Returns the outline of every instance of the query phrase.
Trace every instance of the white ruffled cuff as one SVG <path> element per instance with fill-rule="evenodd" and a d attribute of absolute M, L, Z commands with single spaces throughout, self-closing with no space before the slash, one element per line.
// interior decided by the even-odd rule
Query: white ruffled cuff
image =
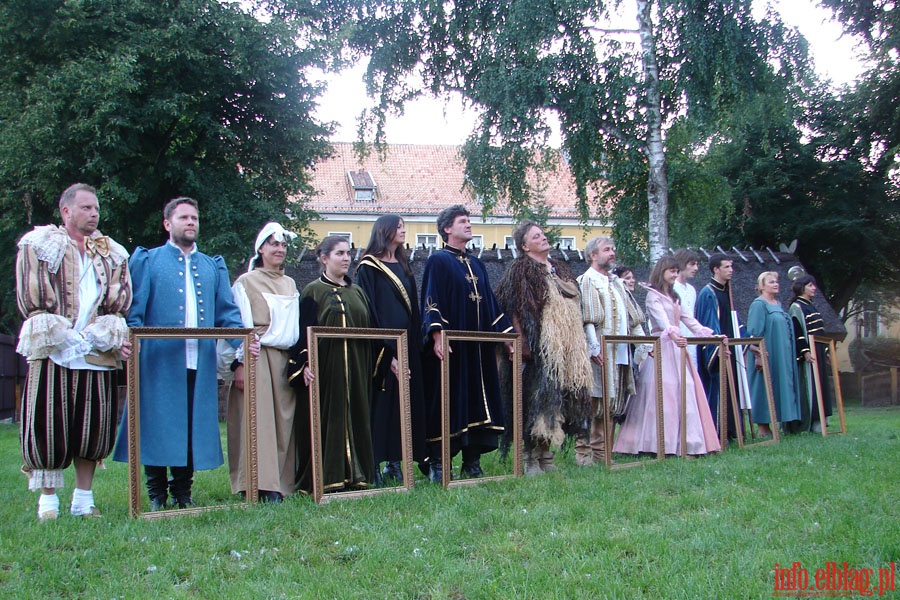
<path fill-rule="evenodd" d="M 589 356 L 594 357 L 601 355 L 601 345 L 598 343 L 589 343 L 588 348 Z"/>
<path fill-rule="evenodd" d="M 23 322 L 16 351 L 30 360 L 39 360 L 48 358 L 55 348 L 66 340 L 67 334 L 72 328 L 72 324 L 63 316 L 50 313 L 38 313 Z"/>
<path fill-rule="evenodd" d="M 83 331 L 83 335 L 93 348 L 101 352 L 106 352 L 111 350 L 120 348 L 127 336 L 128 329 L 125 319 L 120 316 L 114 315 L 102 315 L 93 320 Z"/>
<path fill-rule="evenodd" d="M 57 346 L 51 356 L 54 361 L 61 361 L 62 364 L 66 365 L 86 355 L 91 352 L 93 348 L 91 344 L 80 332 L 73 330 L 69 330 L 64 341 Z"/>
<path fill-rule="evenodd" d="M 29 479 L 29 491 L 38 491 L 44 488 L 50 488 L 59 489 L 64 487 L 64 472 L 59 470 L 28 469 L 23 467 L 23 471 Z"/>

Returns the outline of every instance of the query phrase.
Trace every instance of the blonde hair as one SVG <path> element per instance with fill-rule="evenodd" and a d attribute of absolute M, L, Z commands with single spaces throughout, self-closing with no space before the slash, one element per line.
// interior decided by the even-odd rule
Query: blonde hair
<path fill-rule="evenodd" d="M 762 273 L 757 277 L 756 291 L 761 293 L 762 291 L 765 280 L 768 276 L 773 276 L 777 281 L 779 277 L 779 273 L 774 271 L 767 271 Z"/>

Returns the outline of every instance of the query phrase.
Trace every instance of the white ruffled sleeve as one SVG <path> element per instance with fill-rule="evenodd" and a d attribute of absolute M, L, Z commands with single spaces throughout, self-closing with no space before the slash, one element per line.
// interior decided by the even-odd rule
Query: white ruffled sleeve
<path fill-rule="evenodd" d="M 48 358 L 54 349 L 65 342 L 68 332 L 72 330 L 72 325 L 69 320 L 62 316 L 50 313 L 38 313 L 29 318 L 24 322 L 19 335 L 19 340 L 16 351 L 30 360 L 39 360 Z"/>
<path fill-rule="evenodd" d="M 115 315 L 103 315 L 98 317 L 88 324 L 82 332 L 87 341 L 97 350 L 101 352 L 106 352 L 115 349 L 120 349 L 127 336 L 128 330 L 126 322 L 123 317 Z"/>

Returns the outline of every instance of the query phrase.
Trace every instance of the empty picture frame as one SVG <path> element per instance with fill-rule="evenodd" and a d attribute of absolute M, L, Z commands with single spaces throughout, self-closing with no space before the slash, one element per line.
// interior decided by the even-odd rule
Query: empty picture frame
<path fill-rule="evenodd" d="M 839 433 L 843 435 L 847 432 L 840 379 L 837 365 L 835 341 L 829 337 L 809 335 L 809 344 L 811 349 L 815 349 L 817 343 L 827 345 L 831 361 L 832 379 L 834 387 L 834 395 L 839 417 L 840 431 L 828 431 L 828 428 L 822 420 L 824 415 L 824 387 L 826 383 L 821 381 L 820 371 L 817 367 L 817 352 L 813 351 L 812 355 L 814 359 L 812 366 L 813 377 L 816 394 L 821 426 L 821 432 L 823 436 Z"/>
<path fill-rule="evenodd" d="M 252 328 L 178 328 L 134 327 L 129 329 L 129 336 L 132 346 L 132 353 L 128 360 L 128 387 L 127 410 L 129 489 L 129 512 L 131 517 L 153 519 L 185 515 L 193 515 L 229 507 L 229 505 L 202 506 L 143 513 L 141 509 L 140 412 L 140 344 L 141 340 L 182 339 L 230 339 L 243 338 L 244 349 L 254 341 Z M 255 359 L 250 352 L 245 352 L 245 383 L 243 392 L 244 414 L 246 481 L 245 502 L 240 504 L 256 503 L 258 499 L 258 481 L 256 379 Z"/>
<path fill-rule="evenodd" d="M 308 328 L 308 343 L 309 365 L 314 377 L 309 387 L 309 403 L 312 473 L 312 497 L 316 503 L 326 503 L 332 500 L 363 497 L 369 495 L 411 490 L 414 484 L 410 408 L 409 379 L 405 377 L 398 377 L 398 384 L 401 425 L 401 448 L 404 477 L 402 486 L 374 488 L 342 492 L 324 493 L 320 393 L 319 359 L 318 342 L 323 339 L 392 340 L 397 344 L 398 373 L 409 373 L 409 361 L 407 351 L 407 332 L 403 329 L 354 328 L 314 326 Z M 298 439 L 297 444 L 305 442 Z"/>
<path fill-rule="evenodd" d="M 609 402 L 606 391 L 608 387 L 608 374 L 605 361 L 602 371 L 602 384 L 604 393 L 602 400 L 605 437 L 604 458 L 605 465 L 612 470 L 617 470 L 665 460 L 664 427 L 664 414 L 662 384 L 662 363 L 658 358 L 661 352 L 660 340 L 658 336 L 607 336 L 603 335 L 600 340 L 602 351 L 602 356 L 607 357 L 615 354 L 607 351 L 609 345 L 621 343 L 651 345 L 654 361 L 657 420 L 656 424 L 657 434 L 657 449 L 656 458 L 649 460 L 640 460 L 617 463 L 612 462 L 612 447 L 614 443 L 614 425 L 610 417 Z"/>
<path fill-rule="evenodd" d="M 686 424 L 687 402 L 687 391 L 686 380 L 689 375 L 688 371 L 689 355 L 687 347 L 683 347 L 680 353 L 682 357 L 682 367 L 679 375 L 681 379 L 680 410 L 680 457 L 687 458 L 687 429 Z M 718 345 L 718 356 L 722 356 L 725 350 L 724 337 L 686 337 L 688 345 Z M 725 398 L 726 382 L 727 376 L 723 361 L 719 360 L 719 399 Z M 707 396 L 705 389 L 701 386 L 700 391 L 706 401 Z M 717 431 L 721 431 L 721 427 L 716 423 Z"/>
<path fill-rule="evenodd" d="M 520 334 L 502 333 L 444 330 L 441 337 L 444 360 L 440 361 L 441 365 L 441 452 L 443 468 L 441 485 L 445 488 L 505 479 L 509 477 L 521 477 L 523 473 L 522 443 L 523 439 L 522 424 L 522 347 Z M 513 413 L 512 418 L 513 435 L 512 439 L 513 471 L 512 475 L 501 475 L 451 481 L 450 430 L 450 369 L 449 362 L 452 358 L 450 347 L 450 341 L 459 341 L 470 343 L 492 342 L 497 343 L 513 342 L 514 346 L 512 372 Z"/>
<path fill-rule="evenodd" d="M 739 448 L 779 444 L 780 436 L 767 351 L 765 342 L 763 338 L 730 338 L 726 344 L 731 348 L 754 345 L 759 346 L 759 357 L 756 364 L 761 364 L 770 418 L 770 428 L 772 432 L 772 438 L 760 442 L 746 443 L 743 438 L 747 435 L 738 435 Z M 720 399 L 719 415 L 720 421 L 723 425 L 720 430 L 721 440 L 724 449 L 727 441 L 726 437 L 727 429 L 724 424 L 729 412 L 733 415 L 738 431 L 742 430 L 741 423 L 743 419 L 737 416 L 741 414 L 738 404 L 738 395 L 735 386 L 737 379 L 730 360 L 725 362 L 730 396 L 730 403 L 723 403 Z M 751 422 L 749 434 L 753 437 L 752 426 Z M 747 378 L 749 382 L 749 372 Z"/>

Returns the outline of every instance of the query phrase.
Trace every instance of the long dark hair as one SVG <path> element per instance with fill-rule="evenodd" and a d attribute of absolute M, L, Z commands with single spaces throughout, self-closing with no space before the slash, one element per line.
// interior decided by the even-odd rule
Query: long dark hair
<path fill-rule="evenodd" d="M 664 255 L 655 264 L 650 275 L 649 281 L 652 288 L 661 293 L 670 297 L 676 303 L 680 303 L 680 298 L 671 285 L 665 282 L 664 277 L 664 273 L 671 268 L 679 269 L 678 261 L 672 255 Z"/>
<path fill-rule="evenodd" d="M 810 283 L 815 283 L 815 278 L 812 276 L 807 274 L 799 277 L 793 281 L 792 288 L 793 296 L 788 303 L 788 305 L 792 304 L 798 300 L 802 295 L 805 287 Z"/>
<path fill-rule="evenodd" d="M 377 258 L 382 258 L 387 254 L 400 223 L 404 221 L 399 215 L 393 214 L 387 214 L 378 218 L 373 225 L 370 237 L 368 244 L 362 255 L 371 255 Z M 403 269 L 404 273 L 408 276 L 412 276 L 412 270 L 409 264 L 404 245 L 398 245 L 394 253 L 394 255 Z"/>

